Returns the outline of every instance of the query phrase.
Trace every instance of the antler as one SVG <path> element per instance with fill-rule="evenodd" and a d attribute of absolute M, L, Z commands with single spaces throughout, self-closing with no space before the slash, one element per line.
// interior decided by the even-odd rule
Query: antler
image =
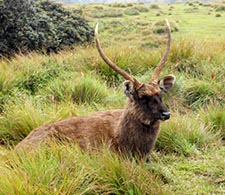
<path fill-rule="evenodd" d="M 116 72 L 122 76 L 127 80 L 129 80 L 134 84 L 136 88 L 139 88 L 142 84 L 138 82 L 135 78 L 120 68 L 107 57 L 104 52 L 102 48 L 101 47 L 100 42 L 98 36 L 98 24 L 97 22 L 95 30 L 95 34 L 96 46 L 100 55 L 105 62 Z"/>
<path fill-rule="evenodd" d="M 167 19 L 166 18 L 166 22 L 168 33 L 168 37 L 167 46 L 165 51 L 159 63 L 155 69 L 152 76 L 152 80 L 153 82 L 157 82 L 158 80 L 159 75 L 166 61 L 170 51 L 171 41 L 171 34 L 170 25 Z"/>

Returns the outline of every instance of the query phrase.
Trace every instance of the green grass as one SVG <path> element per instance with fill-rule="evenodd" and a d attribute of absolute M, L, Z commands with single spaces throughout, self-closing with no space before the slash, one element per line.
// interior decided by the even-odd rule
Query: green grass
<path fill-rule="evenodd" d="M 222 106 L 210 106 L 209 108 L 202 110 L 202 113 L 203 119 L 206 123 L 206 124 L 211 126 L 213 132 L 215 133 L 219 133 L 224 140 L 225 138 L 225 116 L 224 107 Z"/>
<path fill-rule="evenodd" d="M 94 153 L 90 156 L 89 154 L 81 152 L 79 148 L 74 145 L 58 145 L 53 143 L 50 148 L 42 148 L 34 153 L 25 154 L 20 152 L 19 154 L 13 153 L 6 154 L 8 151 L 2 155 L 3 159 L 0 164 L 0 167 L 4 166 L 6 168 L 0 173 L 1 179 L 0 183 L 1 187 L 0 191 L 3 195 L 7 193 L 14 194 L 113 194 L 166 194 L 168 190 L 161 189 L 162 181 L 151 171 L 146 171 L 145 164 L 137 164 L 136 162 L 121 158 L 105 149 L 99 153 Z M 13 177 L 9 177 L 12 173 Z"/>
<path fill-rule="evenodd" d="M 182 116 L 178 113 L 173 113 L 172 121 L 171 120 L 162 124 L 161 132 L 156 145 L 156 150 L 162 151 L 166 153 L 173 153 L 186 156 L 190 156 L 205 150 L 208 146 L 215 144 L 220 138 L 219 132 L 212 131 L 211 126 L 201 121 L 201 118 L 191 115 L 186 115 Z"/>
<path fill-rule="evenodd" d="M 142 82 L 150 80 L 152 71 L 159 61 L 164 51 L 166 43 L 166 35 L 162 33 L 154 33 L 156 27 L 161 29 L 161 23 L 167 17 L 173 27 L 179 31 L 172 31 L 172 46 L 169 58 L 161 75 L 174 74 L 178 78 L 171 92 L 163 95 L 164 102 L 172 113 L 171 119 L 161 124 L 161 131 L 149 163 L 138 161 L 119 156 L 110 151 L 105 146 L 104 150 L 87 153 L 80 150 L 75 144 L 61 143 L 52 143 L 39 149 L 35 152 L 14 152 L 13 147 L 36 127 L 47 124 L 72 116 L 83 115 L 102 110 L 121 108 L 125 106 L 126 98 L 122 90 L 123 78 L 111 70 L 100 58 L 94 45 L 82 46 L 76 46 L 71 50 L 62 51 L 57 54 L 47 55 L 36 52 L 25 55 L 18 55 L 11 59 L 1 59 L 0 64 L 0 188 L 0 195 L 47 194 L 120 194 L 134 195 L 157 194 L 177 195 L 202 194 L 224 194 L 225 184 L 224 172 L 225 168 L 224 158 L 225 154 L 224 140 L 225 136 L 225 111 L 224 107 L 225 91 L 225 57 L 224 48 L 225 32 L 223 3 L 207 4 L 191 2 L 185 4 L 161 5 L 128 4 L 90 5 L 69 5 L 71 9 L 76 8 L 82 9 L 84 17 L 88 19 L 93 26 L 99 21 L 99 36 L 106 55 L 121 67 Z M 218 13 L 222 17 L 215 17 Z"/>
<path fill-rule="evenodd" d="M 224 177 L 224 157 L 223 159 L 224 148 L 216 148 L 216 151 L 209 150 L 191 157 L 176 156 L 172 154 L 153 153 L 151 163 L 145 163 L 120 157 L 106 149 L 92 154 L 82 153 L 76 145 L 60 144 L 52 143 L 51 146 L 41 148 L 34 153 L 17 153 L 2 149 L 0 166 L 1 170 L 0 174 L 1 178 L 0 183 L 1 188 L 0 190 L 1 194 L 119 194 L 135 194 L 140 195 L 144 194 L 197 194 L 198 192 L 204 194 L 222 194 L 224 191 L 223 185 Z M 186 189 L 185 193 L 182 188 Z"/>

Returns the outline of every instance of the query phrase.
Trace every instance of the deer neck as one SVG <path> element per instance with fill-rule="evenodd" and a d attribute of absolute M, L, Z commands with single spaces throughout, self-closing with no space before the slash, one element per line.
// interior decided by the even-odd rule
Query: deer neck
<path fill-rule="evenodd" d="M 150 152 L 150 151 L 153 147 L 158 134 L 159 128 L 159 121 L 157 121 L 153 123 L 152 119 L 146 117 L 142 111 L 138 109 L 138 105 L 136 105 L 132 102 L 128 102 L 128 103 L 122 115 L 118 124 L 118 126 L 114 133 L 114 139 L 115 145 L 118 149 L 122 151 L 125 150 L 129 151 L 133 154 L 137 154 L 142 156 L 145 155 Z"/>
<path fill-rule="evenodd" d="M 143 133 L 143 131 L 155 129 L 159 127 L 159 121 L 155 121 L 149 117 L 144 114 L 140 109 L 139 106 L 129 102 L 126 107 L 122 115 L 121 116 L 120 121 L 119 121 L 117 130 L 116 130 L 118 133 L 123 132 L 129 133 L 134 132 L 135 134 L 139 133 Z"/>

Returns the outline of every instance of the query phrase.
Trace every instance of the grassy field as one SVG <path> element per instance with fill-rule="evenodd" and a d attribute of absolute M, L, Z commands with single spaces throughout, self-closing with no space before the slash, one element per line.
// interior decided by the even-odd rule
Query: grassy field
<path fill-rule="evenodd" d="M 161 75 L 172 74 L 176 75 L 177 81 L 172 91 L 164 97 L 164 101 L 172 113 L 171 120 L 162 123 L 160 135 L 154 150 L 150 156 L 151 160 L 149 163 L 131 160 L 108 151 L 106 147 L 90 154 L 81 152 L 75 144 L 63 143 L 52 143 L 39 149 L 35 152 L 17 152 L 12 149 L 20 141 L 33 129 L 43 124 L 51 123 L 70 116 L 86 114 L 97 111 L 124 107 L 126 99 L 122 91 L 122 85 L 123 79 L 108 68 L 100 58 L 94 45 L 82 46 L 74 46 L 73 50 L 62 51 L 58 54 L 46 55 L 39 53 L 32 53 L 25 55 L 18 55 L 11 59 L 1 59 L 0 66 L 0 195 L 52 194 L 57 195 L 81 194 L 85 195 L 94 194 L 158 195 L 162 194 L 171 195 L 220 195 L 225 194 L 225 83 L 225 3 L 204 4 L 199 3 L 147 5 L 139 4 L 117 4 L 106 5 L 70 5 L 69 9 L 80 9 L 84 17 L 88 19 L 93 27 L 99 21 L 99 35 L 107 55 L 121 67 L 134 75 L 140 81 L 147 81 L 150 77 L 152 71 L 160 59 L 165 47 L 164 19 L 168 18 L 172 27 L 172 49 L 167 63 Z"/>

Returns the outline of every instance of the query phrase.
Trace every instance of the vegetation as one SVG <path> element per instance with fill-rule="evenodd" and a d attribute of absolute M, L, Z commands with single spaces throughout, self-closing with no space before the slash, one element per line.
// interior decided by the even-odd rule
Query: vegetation
<path fill-rule="evenodd" d="M 42 53 L 32 52 L 25 54 L 18 54 L 10 59 L 1 59 L 0 66 L 0 195 L 26 194 L 125 194 L 129 195 L 168 194 L 174 195 L 205 194 L 216 194 L 221 195 L 225 193 L 225 163 L 224 159 L 225 153 L 225 87 L 225 63 L 224 43 L 225 35 L 223 11 L 219 11 L 215 8 L 224 3 L 208 4 L 194 2 L 190 4 L 180 4 L 164 5 L 157 6 L 137 4 L 131 4 L 124 6 L 100 5 L 66 5 L 67 9 L 81 10 L 83 16 L 91 22 L 92 27 L 99 21 L 99 35 L 106 54 L 123 69 L 133 74 L 140 81 L 147 81 L 164 51 L 166 40 L 164 33 L 154 33 L 155 28 L 164 18 L 168 18 L 172 26 L 176 27 L 179 31 L 174 30 L 172 34 L 173 41 L 170 56 L 161 76 L 172 73 L 178 78 L 172 91 L 163 97 L 164 101 L 172 113 L 171 120 L 162 123 L 161 130 L 155 149 L 150 156 L 150 162 L 141 162 L 118 155 L 108 150 L 106 146 L 100 151 L 82 152 L 76 144 L 70 143 L 51 143 L 38 149 L 34 152 L 17 152 L 13 150 L 14 146 L 35 128 L 41 125 L 51 123 L 70 116 L 83 115 L 97 111 L 124 107 L 126 100 L 121 88 L 123 79 L 108 68 L 99 56 L 94 45 L 85 47 L 76 46 L 71 50 L 64 50 L 56 54 L 46 55 Z M 143 12 L 139 11 L 138 15 L 124 14 L 131 8 L 144 6 L 149 11 Z M 191 7 L 198 7 L 198 11 L 186 12 Z M 111 17 L 114 12 L 123 14 L 115 17 Z M 214 17 L 218 13 L 222 17 Z M 161 13 L 157 18 L 156 13 Z M 112 14 L 107 16 L 107 12 Z"/>
<path fill-rule="evenodd" d="M 75 12 L 67 10 L 60 4 L 59 4 L 44 0 L 45 1 L 39 1 L 38 0 L 36 4 L 33 0 L 25 1 L 27 0 L 1 0 L 0 3 L 0 43 L 0 56 L 11 56 L 16 53 L 21 52 L 28 52 L 34 50 L 42 50 L 49 52 L 53 51 L 55 52 L 65 47 L 66 46 L 70 46 L 75 43 L 81 43 L 90 42 L 93 37 L 93 29 L 88 25 L 87 21 L 82 18 Z"/>

